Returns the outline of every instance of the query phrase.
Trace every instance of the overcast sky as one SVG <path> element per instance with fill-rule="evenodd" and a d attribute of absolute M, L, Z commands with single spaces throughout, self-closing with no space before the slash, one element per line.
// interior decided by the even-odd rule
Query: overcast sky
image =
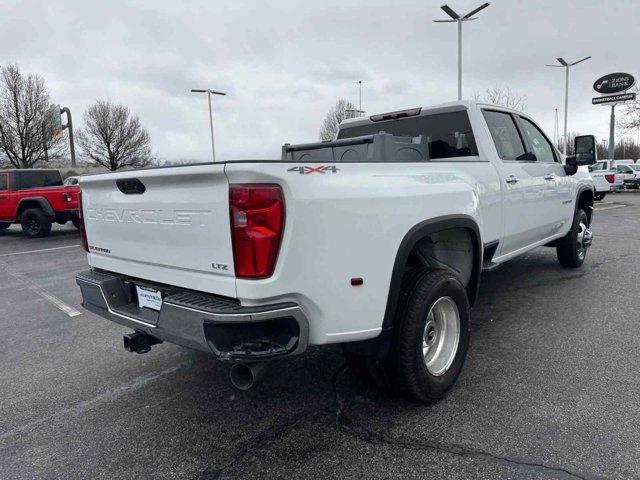
<path fill-rule="evenodd" d="M 282 144 L 317 140 L 320 120 L 339 96 L 358 103 L 357 80 L 364 80 L 363 107 L 368 114 L 451 101 L 456 98 L 456 26 L 433 23 L 431 19 L 446 18 L 439 1 L 423 0 L 291 1 L 182 1 L 0 0 L 0 65 L 17 61 L 25 73 L 38 73 L 45 78 L 54 100 L 72 110 L 79 128 L 83 110 L 98 98 L 129 105 L 151 134 L 154 152 L 165 160 L 210 160 L 207 99 L 188 90 L 206 87 L 227 92 L 228 96 L 214 98 L 214 125 L 218 159 L 278 158 Z M 591 105 L 593 80 L 604 74 L 621 70 L 640 77 L 640 0 L 527 0 L 496 0 L 473 21 L 463 25 L 463 98 L 493 86 L 507 87 L 528 97 L 526 110 L 553 136 L 555 107 L 563 112 L 564 70 L 543 66 L 561 55 L 570 62 L 591 54 L 594 58 L 571 69 L 568 130 L 596 134 L 598 139 L 608 138 L 609 108 Z M 463 14 L 483 1 L 451 0 L 449 5 Z"/>

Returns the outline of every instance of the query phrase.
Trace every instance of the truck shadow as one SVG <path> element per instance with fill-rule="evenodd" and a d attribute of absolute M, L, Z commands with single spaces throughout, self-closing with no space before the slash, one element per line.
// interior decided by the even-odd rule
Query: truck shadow
<path fill-rule="evenodd" d="M 12 225 L 11 227 L 5 230 L 0 230 L 0 238 L 4 237 L 11 238 L 23 238 L 29 240 L 34 240 L 45 241 L 52 238 L 64 238 L 79 237 L 79 231 L 71 226 L 71 228 L 64 226 L 55 226 L 53 227 L 49 236 L 36 239 L 32 239 L 26 236 L 22 231 L 19 225 Z"/>
<path fill-rule="evenodd" d="M 543 417 L 530 422 L 531 406 L 553 401 L 567 379 L 562 375 L 540 375 L 547 352 L 539 352 L 535 345 L 526 347 L 535 331 L 550 330 L 558 318 L 545 312 L 554 306 L 541 304 L 531 291 L 539 288 L 556 289 L 586 272 L 561 270 L 552 251 L 540 250 L 504 265 L 500 270 L 484 276 L 478 303 L 472 312 L 472 338 L 467 363 L 456 385 L 444 399 L 435 405 L 422 405 L 403 400 L 397 392 L 380 390 L 347 369 L 339 346 L 312 347 L 304 355 L 273 361 L 260 381 L 249 391 L 236 390 L 229 380 L 230 365 L 217 361 L 205 354 L 168 345 L 156 347 L 158 353 L 178 354 L 182 367 L 129 396 L 126 404 L 151 431 L 175 431 L 170 447 L 158 444 L 154 448 L 169 455 L 173 449 L 198 450 L 202 462 L 194 478 L 261 478 L 261 472 L 287 476 L 305 466 L 337 458 L 362 465 L 362 460 L 378 449 L 419 452 L 426 460 L 440 454 L 466 456 L 516 466 L 523 462 L 535 464 L 540 455 L 535 438 L 551 435 L 550 441 L 554 441 L 553 428 Z M 496 444 L 526 442 L 526 438 L 533 438 L 526 457 L 513 462 Z M 129 442 L 145 441 L 147 434 L 130 433 Z M 350 454 L 342 450 L 346 441 L 354 449 Z M 540 473 L 552 473 L 542 464 Z M 151 407 L 133 408 L 137 403 Z M 173 364 L 174 356 L 163 361 Z"/>

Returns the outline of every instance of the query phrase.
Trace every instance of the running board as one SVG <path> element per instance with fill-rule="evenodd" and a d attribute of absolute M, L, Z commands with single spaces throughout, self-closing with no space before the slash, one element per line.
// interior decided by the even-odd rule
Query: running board
<path fill-rule="evenodd" d="M 489 272 L 495 270 L 499 267 L 500 267 L 500 264 L 489 261 L 485 261 L 482 265 L 482 271 L 485 272 Z"/>
<path fill-rule="evenodd" d="M 497 269 L 499 266 L 499 264 L 493 262 L 492 260 L 495 253 L 499 244 L 498 240 L 485 244 L 484 248 L 483 257 L 482 271 L 488 272 Z"/>

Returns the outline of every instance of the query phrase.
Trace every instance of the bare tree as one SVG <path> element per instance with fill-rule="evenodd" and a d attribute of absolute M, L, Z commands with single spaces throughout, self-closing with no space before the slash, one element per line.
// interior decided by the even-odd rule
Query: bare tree
<path fill-rule="evenodd" d="M 640 158 L 640 146 L 633 139 L 627 138 L 621 138 L 616 144 L 614 150 L 614 159 L 632 159 L 634 160 Z"/>
<path fill-rule="evenodd" d="M 1 162 L 14 168 L 30 168 L 47 161 L 58 159 L 64 155 L 67 150 L 66 135 L 60 134 L 53 137 L 49 136 L 50 128 L 46 115 L 50 102 L 50 97 L 43 78 L 35 74 L 23 75 L 20 70 L 18 64 L 5 66 L 0 69 L 0 142 Z"/>
<path fill-rule="evenodd" d="M 640 130 L 640 86 L 636 86 L 632 91 L 637 95 L 635 100 L 629 102 L 625 102 L 617 123 L 617 127 L 624 133 L 628 133 L 635 129 Z"/>
<path fill-rule="evenodd" d="M 597 141 L 596 144 L 597 158 L 600 159 L 607 159 L 608 157 L 608 152 L 607 143 L 604 141 Z"/>
<path fill-rule="evenodd" d="M 322 141 L 333 140 L 335 137 L 340 123 L 344 120 L 352 117 L 353 113 L 346 110 L 355 110 L 355 106 L 350 102 L 343 98 L 339 98 L 334 106 L 329 111 L 326 115 L 322 123 L 320 130 L 320 138 Z"/>
<path fill-rule="evenodd" d="M 581 134 L 578 132 L 567 132 L 567 151 L 565 155 L 570 156 L 575 154 L 575 137 Z M 559 138 L 556 145 L 557 149 L 562 152 L 564 147 L 564 143 L 563 138 Z"/>
<path fill-rule="evenodd" d="M 149 134 L 141 125 L 139 117 L 131 112 L 127 106 L 113 104 L 108 101 L 99 100 L 87 109 L 83 116 L 85 127 L 78 132 L 78 142 L 85 155 L 89 157 L 95 163 L 113 171 L 127 167 L 132 168 L 140 168 L 150 165 L 153 161 Z"/>
<path fill-rule="evenodd" d="M 622 138 L 621 140 L 617 141 L 614 150 L 614 155 L 613 159 L 636 159 L 640 158 L 640 144 L 636 143 L 633 139 L 627 138 Z M 596 142 L 597 155 L 599 159 L 609 159 L 608 145 L 608 141 L 604 140 Z"/>
<path fill-rule="evenodd" d="M 526 107 L 527 96 L 513 92 L 509 87 L 493 87 L 486 89 L 484 94 L 476 93 L 473 98 L 477 101 L 489 103 L 502 106 L 516 110 L 524 111 Z"/>

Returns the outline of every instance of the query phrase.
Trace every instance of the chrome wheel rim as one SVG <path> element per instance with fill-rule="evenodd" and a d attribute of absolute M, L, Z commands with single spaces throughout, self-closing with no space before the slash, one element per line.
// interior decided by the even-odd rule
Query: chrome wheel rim
<path fill-rule="evenodd" d="M 585 223 L 581 221 L 578 226 L 577 241 L 577 255 L 581 260 L 585 258 L 587 248 L 591 245 L 592 239 L 592 232 Z"/>
<path fill-rule="evenodd" d="M 425 364 L 429 373 L 435 376 L 443 375 L 449 369 L 456 355 L 460 336 L 460 315 L 456 303 L 449 297 L 441 297 L 434 304 L 428 314 L 422 338 L 422 351 Z"/>

